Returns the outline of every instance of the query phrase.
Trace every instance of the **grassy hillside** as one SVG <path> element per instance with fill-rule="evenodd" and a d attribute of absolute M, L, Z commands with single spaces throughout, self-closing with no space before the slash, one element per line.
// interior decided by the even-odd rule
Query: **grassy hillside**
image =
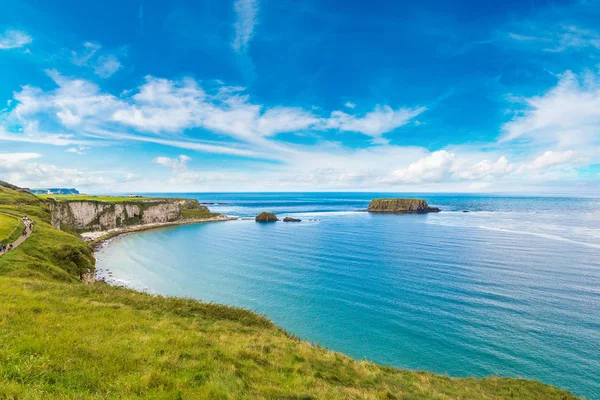
<path fill-rule="evenodd" d="M 18 248 L 0 257 L 0 275 L 7 276 L 23 276 L 72 282 L 78 282 L 83 275 L 93 269 L 95 261 L 90 247 L 75 235 L 55 229 L 50 225 L 50 211 L 44 202 L 33 195 L 23 192 L 19 192 L 0 185 L 0 212 L 9 215 L 20 217 L 26 215 L 35 221 L 35 228 L 33 234 Z"/>
<path fill-rule="evenodd" d="M 37 197 L 0 187 L 0 211 L 25 213 L 36 220 L 36 229 L 30 238 L 11 254 L 0 257 L 0 399 L 314 399 L 576 399 L 572 394 L 537 382 L 509 378 L 457 379 L 421 372 L 398 370 L 363 361 L 358 362 L 338 353 L 328 351 L 291 337 L 263 317 L 241 309 L 184 299 L 155 296 L 101 284 L 85 285 L 78 280 L 81 273 L 94 265 L 90 248 L 75 236 L 55 229 L 49 225 L 49 211 Z"/>
<path fill-rule="evenodd" d="M 0 243 L 5 244 L 13 243 L 17 239 L 21 236 L 24 225 L 23 221 L 20 218 L 13 216 L 0 213 Z"/>

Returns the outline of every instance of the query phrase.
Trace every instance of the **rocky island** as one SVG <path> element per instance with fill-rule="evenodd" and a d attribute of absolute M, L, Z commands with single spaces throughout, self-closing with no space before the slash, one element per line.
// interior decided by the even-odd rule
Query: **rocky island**
<path fill-rule="evenodd" d="M 394 213 L 398 214 L 411 213 L 417 213 L 417 214 L 433 212 L 439 212 L 440 208 L 429 207 L 427 201 L 422 199 L 398 198 L 382 198 L 378 199 L 375 199 L 371 201 L 367 210 L 368 212 L 377 213 Z"/>
<path fill-rule="evenodd" d="M 255 221 L 258 222 L 275 222 L 280 220 L 277 217 L 274 213 L 266 212 L 261 212 L 260 214 L 255 217 Z"/>

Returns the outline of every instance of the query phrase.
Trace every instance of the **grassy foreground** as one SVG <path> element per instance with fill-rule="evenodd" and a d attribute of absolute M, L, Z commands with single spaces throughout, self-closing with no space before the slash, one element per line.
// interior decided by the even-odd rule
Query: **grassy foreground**
<path fill-rule="evenodd" d="M 101 284 L 85 285 L 78 278 L 94 265 L 90 248 L 75 235 L 57 230 L 50 226 L 47 206 L 35 196 L 0 187 L 0 211 L 27 214 L 37 222 L 33 235 L 13 252 L 0 258 L 0 399 L 367 399 L 576 399 L 570 393 L 534 381 L 506 378 L 458 379 L 422 372 L 399 370 L 364 361 L 355 361 L 343 355 L 313 346 L 288 335 L 265 318 L 241 309 L 178 298 L 166 298 Z"/>
<path fill-rule="evenodd" d="M 87 285 L 0 278 L 0 398 L 36 399 L 40 398 L 113 399 L 138 398 L 171 399 L 350 399 L 574 399 L 572 395 L 537 382 L 508 378 L 455 379 L 423 372 L 402 371 L 365 362 L 357 362 L 338 353 L 327 351 L 290 337 L 267 320 L 244 310 L 183 299 L 158 297 L 105 285 Z"/>

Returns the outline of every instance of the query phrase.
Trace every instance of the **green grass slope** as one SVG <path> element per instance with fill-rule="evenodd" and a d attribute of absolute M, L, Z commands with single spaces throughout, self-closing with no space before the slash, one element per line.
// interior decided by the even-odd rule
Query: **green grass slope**
<path fill-rule="evenodd" d="M 403 371 L 354 360 L 290 337 L 267 320 L 244 310 L 178 298 L 165 298 L 105 285 L 69 284 L 0 277 L 0 398 L 47 399 L 323 399 L 575 399 L 569 393 L 532 381 L 505 378 L 455 379 L 423 372 Z"/>
<path fill-rule="evenodd" d="M 265 318 L 245 310 L 186 299 L 161 297 L 101 284 L 85 285 L 78 280 L 81 274 L 91 268 L 94 262 L 90 248 L 74 235 L 56 230 L 49 223 L 49 212 L 44 202 L 34 196 L 0 186 L 0 211 L 28 215 L 36 221 L 36 227 L 31 237 L 12 253 L 0 257 L 0 399 L 347 399 L 576 399 L 570 393 L 534 381 L 506 378 L 458 379 L 422 372 L 398 370 L 364 361 L 355 361 L 343 355 L 313 346 L 288 335 Z"/>
<path fill-rule="evenodd" d="M 91 248 L 76 235 L 58 230 L 50 225 L 50 211 L 45 203 L 35 196 L 25 192 L 20 192 L 0 185 L 0 212 L 4 214 L 19 217 L 26 215 L 35 222 L 34 230 L 30 237 L 16 249 L 0 257 L 0 275 L 7 276 L 24 276 L 73 282 L 79 282 L 82 276 L 93 269 L 95 261 Z"/>
<path fill-rule="evenodd" d="M 16 240 L 21 236 L 24 225 L 23 221 L 19 218 L 14 216 L 0 213 L 0 243 L 4 244 L 8 244 L 12 243 Z"/>

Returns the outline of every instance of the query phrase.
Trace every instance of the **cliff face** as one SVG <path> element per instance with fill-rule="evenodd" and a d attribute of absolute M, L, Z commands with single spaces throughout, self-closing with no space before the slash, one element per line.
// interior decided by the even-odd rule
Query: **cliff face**
<path fill-rule="evenodd" d="M 386 199 L 375 199 L 371 201 L 367 211 L 378 213 L 416 213 L 439 212 L 439 208 L 435 208 L 429 207 L 427 201 L 420 199 L 390 198 Z"/>
<path fill-rule="evenodd" d="M 51 222 L 54 227 L 78 232 L 89 231 L 100 231 L 135 225 L 170 222 L 178 220 L 182 218 L 181 210 L 196 209 L 209 212 L 208 208 L 199 204 L 196 200 L 168 199 L 161 199 L 157 200 L 133 200 L 129 202 L 114 203 L 97 201 L 53 201 L 49 202 L 51 213 Z"/>

